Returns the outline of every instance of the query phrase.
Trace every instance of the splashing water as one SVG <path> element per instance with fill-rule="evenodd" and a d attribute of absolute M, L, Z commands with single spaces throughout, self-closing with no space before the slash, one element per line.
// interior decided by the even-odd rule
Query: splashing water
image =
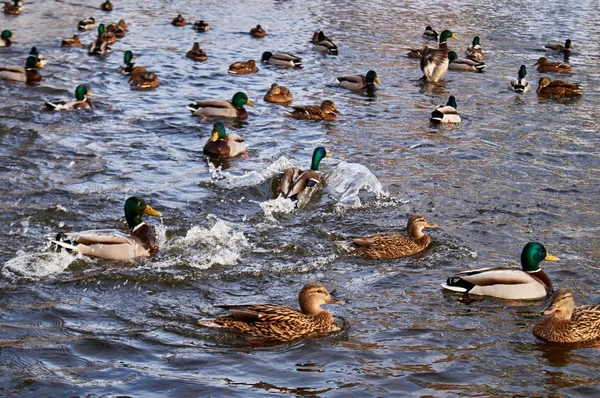
<path fill-rule="evenodd" d="M 13 280 L 22 278 L 35 279 L 59 274 L 65 271 L 74 260 L 83 257 L 80 255 L 76 256 L 65 251 L 55 252 L 29 253 L 19 250 L 15 257 L 7 261 L 2 271 L 3 276 Z"/>
<path fill-rule="evenodd" d="M 255 186 L 260 184 L 267 180 L 271 179 L 294 165 L 290 160 L 283 156 L 282 156 L 265 169 L 259 172 L 257 171 L 252 171 L 240 176 L 232 176 L 226 173 L 221 175 L 227 176 L 228 188 L 233 188 Z"/>
<path fill-rule="evenodd" d="M 389 193 L 383 189 L 383 186 L 371 171 L 366 166 L 356 163 L 341 162 L 334 168 L 325 175 L 326 181 L 326 188 L 330 195 L 336 199 L 339 205 L 354 207 L 361 207 L 361 201 L 358 193 L 362 190 L 373 193 L 379 198 L 384 197 L 389 197 Z"/>

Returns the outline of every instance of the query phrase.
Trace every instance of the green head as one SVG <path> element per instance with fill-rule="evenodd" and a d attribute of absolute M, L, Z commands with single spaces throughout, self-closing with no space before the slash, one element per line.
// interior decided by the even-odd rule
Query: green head
<path fill-rule="evenodd" d="M 451 106 L 456 109 L 457 107 L 456 101 L 454 96 L 450 96 L 446 104 L 446 106 Z"/>
<path fill-rule="evenodd" d="M 254 108 L 254 104 L 250 101 L 245 93 L 241 92 L 236 92 L 232 98 L 231 102 L 235 108 L 241 108 L 246 104 Z"/>
<path fill-rule="evenodd" d="M 440 44 L 445 42 L 450 38 L 457 40 L 459 39 L 449 30 L 445 30 L 440 34 L 439 38 L 439 42 Z"/>
<path fill-rule="evenodd" d="M 380 84 L 380 82 L 377 75 L 375 71 L 371 70 L 367 72 L 366 77 L 366 82 L 369 84 L 373 84 L 373 82 Z"/>
<path fill-rule="evenodd" d="M 215 123 L 214 123 L 211 137 L 211 141 L 216 141 L 219 139 L 225 139 L 226 137 L 226 132 L 225 127 L 222 122 L 217 122 Z"/>
<path fill-rule="evenodd" d="M 34 56 L 37 58 L 38 56 L 39 58 L 39 54 L 36 47 L 34 47 L 36 46 L 32 47 L 30 52 L 29 55 Z"/>
<path fill-rule="evenodd" d="M 473 46 L 480 45 L 480 40 L 478 36 L 475 36 L 473 39 L 472 44 Z"/>
<path fill-rule="evenodd" d="M 162 217 L 162 214 L 153 209 L 140 197 L 131 197 L 126 200 L 124 208 L 126 220 L 130 228 L 134 228 L 138 225 L 142 223 L 141 217 L 144 213 L 155 217 Z"/>
<path fill-rule="evenodd" d="M 271 52 L 267 51 L 263 53 L 261 57 L 261 61 L 265 62 L 269 60 L 273 55 Z"/>
<path fill-rule="evenodd" d="M 13 38 L 12 32 L 9 30 L 3 30 L 0 36 L 1 38 L 5 40 Z"/>
<path fill-rule="evenodd" d="M 105 31 L 105 26 L 104 24 L 100 24 L 98 27 L 98 36 L 101 36 Z"/>
<path fill-rule="evenodd" d="M 519 79 L 524 79 L 527 73 L 525 65 L 521 65 L 520 69 L 519 70 L 518 75 Z"/>
<path fill-rule="evenodd" d="M 130 64 L 132 60 L 136 58 L 133 54 L 132 51 L 128 50 L 124 52 L 124 63 L 126 64 Z"/>
<path fill-rule="evenodd" d="M 40 67 L 39 60 L 36 56 L 31 55 L 26 59 L 25 68 L 28 69 L 35 69 Z"/>
<path fill-rule="evenodd" d="M 87 87 L 84 85 L 78 85 L 76 88 L 75 92 L 75 96 L 77 100 L 78 101 L 82 101 L 84 100 L 86 95 L 88 96 L 92 96 L 92 93 L 88 91 Z"/>
<path fill-rule="evenodd" d="M 450 62 L 454 61 L 454 60 L 458 59 L 458 56 L 456 52 L 452 51 L 448 52 L 448 57 Z"/>
<path fill-rule="evenodd" d="M 327 153 L 324 147 L 316 147 L 313 153 L 312 159 L 311 170 L 318 171 L 318 169 L 320 162 L 324 157 L 328 157 L 332 155 L 328 153 Z"/>
<path fill-rule="evenodd" d="M 529 242 L 524 246 L 521 256 L 521 263 L 523 271 L 528 272 L 534 272 L 539 270 L 539 264 L 544 260 L 554 261 L 558 261 L 559 259 L 547 253 L 545 247 L 541 243 L 535 242 Z"/>

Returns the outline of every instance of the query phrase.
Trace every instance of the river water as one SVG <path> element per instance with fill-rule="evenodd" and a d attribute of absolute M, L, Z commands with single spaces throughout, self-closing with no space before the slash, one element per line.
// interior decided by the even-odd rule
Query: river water
<path fill-rule="evenodd" d="M 38 87 L 0 81 L 0 225 L 0 393 L 5 396 L 236 396 L 581 396 L 600 396 L 600 351 L 592 346 L 562 347 L 537 341 L 530 332 L 545 302 L 515 303 L 444 293 L 439 284 L 456 271 L 486 266 L 518 266 L 521 249 L 529 241 L 541 241 L 561 262 L 543 265 L 556 286 L 571 287 L 579 303 L 600 303 L 600 209 L 597 201 L 600 184 L 599 96 L 600 14 L 597 2 L 517 1 L 435 3 L 431 1 L 207 1 L 115 1 L 112 14 L 99 11 L 100 1 L 25 1 L 21 16 L 0 15 L 0 29 L 10 29 L 16 38 L 10 48 L 0 48 L 1 63 L 21 65 L 34 44 L 49 61 Z M 216 305 L 266 302 L 296 305 L 298 290 L 312 280 L 322 282 L 347 304 L 328 307 L 343 330 L 333 335 L 285 344 L 258 345 L 235 333 L 198 327 L 195 320 L 225 315 Z M 123 201 L 130 195 L 143 196 L 164 218 L 147 220 L 158 229 L 160 252 L 153 258 L 114 263 L 51 251 L 47 240 L 60 231 L 125 227 Z M 418 62 L 405 56 L 407 49 L 423 47 L 422 31 L 429 24 L 439 31 L 450 28 L 460 40 L 448 44 L 462 56 L 474 36 L 479 35 L 489 64 L 484 74 L 449 72 L 439 85 L 423 85 Z M 247 157 L 211 162 L 201 153 L 214 121 L 191 116 L 184 106 L 194 99 L 229 99 L 237 91 L 244 91 L 255 104 L 246 121 L 226 121 L 226 127 L 244 137 L 249 146 Z M 419 213 L 440 227 L 430 232 L 434 245 L 424 255 L 398 260 L 369 261 L 340 251 L 338 242 L 353 236 L 404 229 L 409 214 Z M 538 98 L 534 91 L 521 96 L 506 89 L 523 63 L 535 90 L 540 76 L 532 66 L 549 42 L 563 43 L 569 37 L 576 44 L 568 61 L 576 73 L 559 78 L 579 83 L 586 93 L 579 99 L 564 101 Z M 316 145 L 334 153 L 320 164 L 327 185 L 311 205 L 299 211 L 273 196 L 272 178 L 292 164 L 307 168 Z M 77 21 L 89 15 L 106 24 L 125 18 L 130 30 L 105 58 L 88 57 L 86 50 L 60 48 L 60 40 L 75 34 Z M 261 100 L 274 81 L 291 88 L 296 106 L 332 99 L 343 114 L 334 122 L 308 122 L 289 118 L 286 108 Z M 240 77 L 226 74 L 230 62 L 260 58 L 263 51 L 289 51 L 304 58 L 304 69 L 292 70 L 259 64 L 259 73 Z M 153 91 L 132 90 L 117 69 L 127 48 L 137 54 L 137 63 L 158 74 L 161 86 Z M 94 95 L 93 111 L 51 112 L 44 109 L 45 99 L 70 98 L 77 84 L 87 84 Z M 382 83 L 374 93 L 355 93 L 336 87 L 336 76 L 363 73 L 375 69 Z M 436 127 L 428 123 L 431 110 L 454 94 L 464 121 L 460 125 Z M 323 30 L 339 45 L 339 57 L 317 53 L 309 42 L 314 30 Z M 205 19 L 212 27 L 206 34 L 169 23 L 180 12 L 190 21 Z M 207 51 L 208 61 L 198 64 L 184 57 L 195 40 Z M 267 37 L 257 40 L 246 33 L 259 22 L 267 31 Z M 96 34 L 80 33 L 86 46 Z"/>

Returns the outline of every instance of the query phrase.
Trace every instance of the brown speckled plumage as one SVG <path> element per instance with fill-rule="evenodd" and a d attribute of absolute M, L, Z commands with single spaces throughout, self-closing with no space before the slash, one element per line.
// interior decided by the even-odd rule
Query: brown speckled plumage
<path fill-rule="evenodd" d="M 539 95 L 551 95 L 571 97 L 576 96 L 582 95 L 583 91 L 577 84 L 565 82 L 560 80 L 556 80 L 552 81 L 549 77 L 544 77 L 539 80 L 539 85 L 536 91 Z"/>
<path fill-rule="evenodd" d="M 562 73 L 573 73 L 571 66 L 567 64 L 560 62 L 550 62 L 546 57 L 542 57 L 532 66 L 537 66 L 537 71 L 541 73 L 553 72 Z"/>
<path fill-rule="evenodd" d="M 293 117 L 297 119 L 312 120 L 337 120 L 336 114 L 342 114 L 336 107 L 332 100 L 325 100 L 319 107 L 315 106 L 292 106 L 293 111 L 289 114 Z"/>
<path fill-rule="evenodd" d="M 228 72 L 232 74 L 238 74 L 238 75 L 255 73 L 259 71 L 259 69 L 256 65 L 255 60 L 250 60 L 246 61 L 240 61 L 230 64 Z"/>
<path fill-rule="evenodd" d="M 276 83 L 273 83 L 270 89 L 265 95 L 263 99 L 268 102 L 275 103 L 285 103 L 293 101 L 293 96 L 287 87 L 281 86 Z"/>

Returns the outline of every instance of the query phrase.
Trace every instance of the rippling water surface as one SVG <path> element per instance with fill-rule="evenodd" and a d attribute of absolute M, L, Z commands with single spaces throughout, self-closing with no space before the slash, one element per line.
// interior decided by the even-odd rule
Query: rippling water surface
<path fill-rule="evenodd" d="M 0 223 L 0 292 L 0 390 L 4 396 L 95 396 L 103 394 L 134 396 L 388 396 L 413 395 L 450 396 L 596 396 L 600 394 L 600 350 L 592 347 L 559 347 L 537 341 L 530 333 L 544 302 L 521 305 L 493 300 L 474 300 L 441 291 L 440 284 L 455 271 L 485 266 L 518 265 L 520 251 L 527 241 L 540 241 L 562 262 L 545 265 L 555 285 L 571 287 L 580 303 L 600 303 L 599 127 L 599 12 L 595 0 L 566 5 L 558 1 L 435 2 L 429 1 L 201 1 L 114 1 L 115 11 L 106 14 L 97 9 L 101 1 L 43 1 L 26 3 L 22 16 L 0 15 L 0 28 L 14 31 L 14 46 L 0 49 L 1 63 L 21 65 L 33 44 L 50 62 L 38 87 L 0 81 Z M 309 281 L 322 281 L 348 304 L 329 308 L 343 329 L 338 334 L 286 344 L 257 346 L 237 334 L 196 327 L 196 319 L 223 315 L 217 304 L 275 302 L 296 305 L 297 291 Z M 49 251 L 48 239 L 60 231 L 100 228 L 126 228 L 122 212 L 125 197 L 140 194 L 165 217 L 148 221 L 156 226 L 162 250 L 152 259 L 127 262 L 109 262 Z M 562 78 L 580 83 L 586 92 L 580 100 L 558 102 L 506 90 L 521 64 L 531 66 L 542 54 L 542 44 L 568 39 L 576 44 L 569 61 L 576 73 Z M 461 41 L 449 43 L 461 56 L 475 34 L 480 36 L 489 64 L 484 74 L 448 73 L 440 85 L 423 85 L 417 61 L 405 58 L 406 49 L 424 46 L 421 34 L 426 25 L 453 31 Z M 245 137 L 250 152 L 244 157 L 210 163 L 201 152 L 213 123 L 193 116 L 184 107 L 193 99 L 229 99 L 237 91 L 245 91 L 256 105 L 245 122 L 226 121 L 227 128 Z M 426 254 L 406 259 L 375 262 L 341 253 L 336 242 L 357 235 L 404 229 L 408 214 L 420 213 L 441 228 L 432 231 L 433 246 Z M 272 178 L 291 163 L 307 168 L 315 146 L 324 146 L 335 155 L 321 162 L 327 185 L 310 207 L 299 211 L 273 198 Z M 77 21 L 89 15 L 106 24 L 125 18 L 130 30 L 105 59 L 90 58 L 84 50 L 59 48 L 61 39 L 75 34 Z M 261 100 L 273 81 L 291 88 L 296 105 L 332 99 L 343 113 L 337 122 L 305 122 L 286 117 L 286 108 Z M 259 59 L 263 51 L 288 51 L 304 57 L 305 69 L 290 70 L 261 65 L 257 75 L 227 75 L 227 66 L 236 60 Z M 152 91 L 132 90 L 117 69 L 127 48 L 137 54 L 137 62 L 160 75 L 161 87 Z M 87 83 L 94 94 L 94 111 L 55 113 L 44 110 L 44 99 L 72 96 L 76 84 Z M 374 68 L 383 83 L 372 96 L 336 88 L 335 76 L 366 72 Z M 427 120 L 432 109 L 455 94 L 464 123 L 454 127 L 434 127 Z M 317 53 L 308 41 L 315 30 L 324 30 L 340 47 L 339 57 Z M 169 25 L 179 11 L 190 21 L 206 19 L 212 27 L 206 34 Z M 208 62 L 195 63 L 183 56 L 196 40 L 208 52 Z M 259 22 L 269 34 L 262 40 L 246 33 Z M 530 66 L 528 78 L 536 88 L 539 74 Z M 86 46 L 96 33 L 80 34 Z"/>

